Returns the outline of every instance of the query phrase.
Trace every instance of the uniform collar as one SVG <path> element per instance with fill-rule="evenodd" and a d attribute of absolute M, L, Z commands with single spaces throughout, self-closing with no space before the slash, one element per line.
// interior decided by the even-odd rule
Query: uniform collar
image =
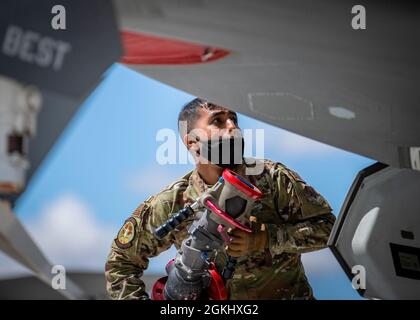
<path fill-rule="evenodd" d="M 189 177 L 188 183 L 188 187 L 186 189 L 184 193 L 184 202 L 189 204 L 193 203 L 196 199 L 210 188 L 213 186 L 211 185 L 207 185 L 199 174 L 197 170 L 198 169 L 194 169 Z M 246 163 L 244 163 L 234 168 L 236 169 L 232 170 L 240 175 L 245 176 Z"/>

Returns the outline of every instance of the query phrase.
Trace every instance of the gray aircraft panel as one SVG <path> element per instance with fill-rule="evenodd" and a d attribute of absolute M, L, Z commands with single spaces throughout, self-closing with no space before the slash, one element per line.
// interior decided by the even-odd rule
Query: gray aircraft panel
<path fill-rule="evenodd" d="M 120 57 L 122 49 L 113 7 L 111 0 L 91 0 L 88 7 L 84 0 L 63 0 L 59 2 L 60 10 L 52 13 L 58 2 L 51 0 L 45 0 L 36 2 L 29 0 L 3 0 L 0 4 L 0 74 L 7 76 L 27 84 L 35 85 L 39 88 L 75 97 L 80 97 L 87 93 L 96 82 L 98 77 L 115 61 Z M 55 25 L 54 21 L 59 21 L 63 24 Z"/>
<path fill-rule="evenodd" d="M 420 64 L 417 53 L 420 47 L 420 15 L 419 6 L 404 2 L 398 4 L 374 2 L 366 6 L 367 16 L 367 30 L 355 30 L 351 28 L 351 9 L 354 3 L 350 1 L 267 1 L 263 2 L 247 1 L 183 1 L 144 1 L 136 3 L 129 1 L 116 1 L 122 29 L 130 30 L 220 47 L 231 51 L 230 55 L 218 61 L 198 64 L 172 65 L 129 65 L 133 69 L 177 88 L 224 105 L 250 116 L 310 138 L 396 166 L 409 167 L 409 147 L 420 145 L 420 133 L 417 129 L 420 110 L 418 103 L 420 96 L 418 89 Z"/>
<path fill-rule="evenodd" d="M 79 99 L 44 90 L 42 92 L 43 101 L 41 109 L 37 119 L 37 134 L 30 140 L 28 148 L 29 149 L 28 156 L 30 166 L 27 172 L 27 184 L 30 184 L 32 179 L 46 157 L 63 133 L 65 129 L 79 109 L 83 99 Z"/>
<path fill-rule="evenodd" d="M 345 200 L 336 223 L 332 231 L 328 244 L 351 281 L 361 271 L 363 279 L 354 285 L 360 286 L 358 292 L 366 298 L 385 299 L 418 299 L 420 291 L 420 250 L 419 233 L 420 219 L 417 213 L 420 205 L 418 194 L 420 187 L 420 173 L 413 170 L 389 167 L 380 163 L 376 163 L 362 170 L 356 178 Z"/>

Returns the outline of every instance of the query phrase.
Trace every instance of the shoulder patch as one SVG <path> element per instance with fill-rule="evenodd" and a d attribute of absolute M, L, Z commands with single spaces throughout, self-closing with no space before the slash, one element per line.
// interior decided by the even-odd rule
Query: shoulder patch
<path fill-rule="evenodd" d="M 130 247 L 131 247 L 133 239 L 135 238 L 136 232 L 136 228 L 137 224 L 136 220 L 132 217 L 130 217 L 130 218 L 126 220 L 124 224 L 119 231 L 118 234 L 117 238 L 115 240 L 116 245 L 120 248 L 122 249 L 126 249 Z"/>

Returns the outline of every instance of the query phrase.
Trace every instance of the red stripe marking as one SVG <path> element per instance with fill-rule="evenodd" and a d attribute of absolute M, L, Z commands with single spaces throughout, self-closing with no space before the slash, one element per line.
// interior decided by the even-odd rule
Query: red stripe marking
<path fill-rule="evenodd" d="M 215 47 L 196 44 L 184 41 L 160 37 L 134 32 L 126 31 L 122 31 L 121 36 L 124 52 L 121 62 L 127 64 L 158 65 L 165 65 L 206 63 L 220 59 L 230 54 L 230 51 Z"/>
<path fill-rule="evenodd" d="M 207 199 L 206 201 L 205 199 L 205 204 L 216 214 L 225 220 L 230 224 L 237 228 L 249 233 L 253 232 L 252 231 L 251 229 L 230 217 L 227 213 L 218 207 L 209 199 Z"/>

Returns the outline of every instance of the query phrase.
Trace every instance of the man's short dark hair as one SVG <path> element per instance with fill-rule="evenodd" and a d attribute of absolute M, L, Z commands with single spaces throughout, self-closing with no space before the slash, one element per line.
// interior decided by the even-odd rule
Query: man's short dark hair
<path fill-rule="evenodd" d="M 195 98 L 183 106 L 179 114 L 178 119 L 178 129 L 181 136 L 182 137 L 190 132 L 194 128 L 196 121 L 200 118 L 199 110 L 204 109 L 211 110 L 224 109 L 224 107 L 211 103 L 204 99 L 200 98 Z M 183 127 L 180 126 L 183 124 Z M 186 122 L 186 127 L 185 125 Z"/>

